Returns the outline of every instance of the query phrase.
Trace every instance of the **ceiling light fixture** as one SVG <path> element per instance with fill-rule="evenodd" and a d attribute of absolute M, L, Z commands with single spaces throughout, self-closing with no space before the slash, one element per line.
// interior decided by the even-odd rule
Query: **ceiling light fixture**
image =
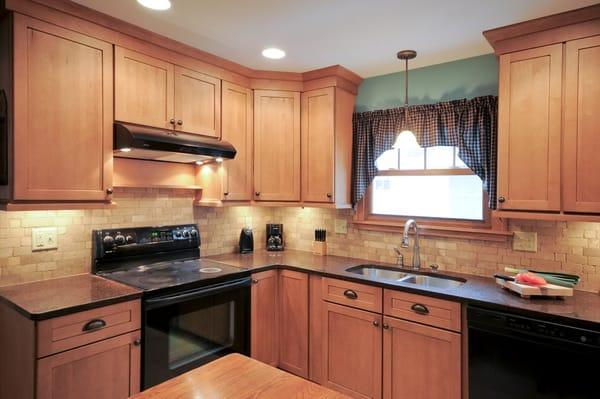
<path fill-rule="evenodd" d="M 171 4 L 170 0 L 137 0 L 138 3 L 143 6 L 150 9 L 162 11 L 167 10 L 171 8 Z"/>
<path fill-rule="evenodd" d="M 405 127 L 407 126 L 408 122 L 408 62 L 410 59 L 414 59 L 417 55 L 416 51 L 412 50 L 402 50 L 397 53 L 397 58 L 405 61 L 405 83 L 404 122 Z M 401 131 L 397 137 L 395 142 L 392 148 L 398 148 L 403 147 L 403 148 L 419 146 L 415 136 L 413 132 L 405 128 L 405 130 Z"/>
<path fill-rule="evenodd" d="M 262 55 L 267 58 L 272 59 L 280 59 L 286 56 L 286 52 L 278 48 L 270 47 L 272 48 L 267 48 L 262 51 Z"/>

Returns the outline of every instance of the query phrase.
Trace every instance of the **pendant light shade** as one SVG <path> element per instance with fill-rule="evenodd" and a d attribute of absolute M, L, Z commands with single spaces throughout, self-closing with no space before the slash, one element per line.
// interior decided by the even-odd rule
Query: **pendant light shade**
<path fill-rule="evenodd" d="M 416 58 L 417 53 L 413 50 L 402 50 L 397 53 L 398 59 L 405 61 L 405 100 L 404 104 L 405 120 L 405 125 L 408 120 L 408 60 Z M 400 148 L 419 147 L 418 143 L 415 136 L 413 132 L 407 129 L 405 129 L 398 135 L 394 144 L 392 148 Z"/>

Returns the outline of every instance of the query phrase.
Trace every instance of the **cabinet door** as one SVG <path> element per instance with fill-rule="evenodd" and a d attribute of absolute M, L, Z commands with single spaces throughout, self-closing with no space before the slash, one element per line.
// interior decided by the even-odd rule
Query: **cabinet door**
<path fill-rule="evenodd" d="M 300 96 L 298 92 L 255 90 L 254 96 L 255 101 L 254 128 L 254 176 L 255 200 L 270 201 L 300 201 Z"/>
<path fill-rule="evenodd" d="M 563 154 L 564 165 L 563 198 L 565 211 L 582 212 L 600 212 L 600 180 L 597 176 L 597 172 L 600 168 L 600 158 L 598 154 L 600 148 L 600 35 L 566 43 L 566 59 L 564 115 L 565 119 L 564 123 Z"/>
<path fill-rule="evenodd" d="M 498 185 L 499 209 L 558 211 L 560 207 L 560 169 L 562 70 L 562 44 L 548 46 L 502 55 L 500 59 L 498 155 Z"/>
<path fill-rule="evenodd" d="M 115 47 L 115 120 L 160 128 L 172 129 L 174 125 L 174 112 L 173 108 L 174 90 L 174 66 L 170 63 L 119 47 Z"/>
<path fill-rule="evenodd" d="M 309 342 L 308 323 L 308 274 L 286 270 L 281 270 L 279 278 L 279 321 L 281 326 L 280 330 L 279 353 L 279 367 L 285 370 L 304 378 L 308 378 L 308 340 Z"/>
<path fill-rule="evenodd" d="M 200 134 L 208 136 L 221 137 L 221 81 L 216 78 L 194 71 L 177 66 L 175 66 L 175 101 L 174 105 L 175 109 L 176 129 L 184 132 Z"/>
<path fill-rule="evenodd" d="M 383 350 L 383 379 L 384 399 L 461 399 L 461 336 L 457 333 L 389 317 L 384 317 Z"/>
<path fill-rule="evenodd" d="M 232 144 L 237 152 L 235 158 L 223 163 L 223 185 L 224 189 L 223 200 L 242 201 L 252 199 L 252 157 L 253 135 L 253 103 L 252 90 L 224 81 L 222 87 L 222 139 Z"/>
<path fill-rule="evenodd" d="M 106 190 L 112 184 L 112 142 L 113 98 L 112 48 L 110 44 L 44 22 L 19 15 L 14 16 L 14 119 L 14 198 L 18 200 L 103 200 L 107 200 Z"/>
<path fill-rule="evenodd" d="M 253 284 L 251 290 L 251 357 L 277 368 L 279 361 L 279 340 L 278 301 L 278 274 L 276 270 L 270 270 L 253 275 Z"/>
<path fill-rule="evenodd" d="M 36 390 L 38 399 L 49 399 L 53 398 L 70 399 L 88 398 L 101 399 L 124 399 L 138 392 L 140 388 L 140 346 L 135 344 L 140 338 L 140 331 L 136 331 L 126 334 L 47 357 L 38 360 Z"/>
<path fill-rule="evenodd" d="M 335 96 L 334 87 L 304 92 L 301 97 L 302 121 L 302 146 L 301 150 L 302 158 L 302 200 L 309 202 L 334 202 L 334 177 L 335 113 Z"/>
<path fill-rule="evenodd" d="M 356 398 L 381 398 L 382 382 L 382 340 L 381 315 L 340 305 L 324 302 L 323 313 L 323 350 L 322 377 L 323 385 Z"/>

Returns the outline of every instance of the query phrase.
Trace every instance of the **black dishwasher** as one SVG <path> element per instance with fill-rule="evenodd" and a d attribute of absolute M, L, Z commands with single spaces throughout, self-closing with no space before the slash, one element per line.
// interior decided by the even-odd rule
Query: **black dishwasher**
<path fill-rule="evenodd" d="M 600 331 L 584 329 L 492 310 L 469 306 L 467 312 L 468 319 L 469 399 L 600 399 Z"/>

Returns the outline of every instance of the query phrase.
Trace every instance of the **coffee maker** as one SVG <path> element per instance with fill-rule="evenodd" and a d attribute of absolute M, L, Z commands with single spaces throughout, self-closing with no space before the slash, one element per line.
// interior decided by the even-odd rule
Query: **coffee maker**
<path fill-rule="evenodd" d="M 283 228 L 283 224 L 266 224 L 266 247 L 267 251 L 283 251 L 284 249 Z"/>

